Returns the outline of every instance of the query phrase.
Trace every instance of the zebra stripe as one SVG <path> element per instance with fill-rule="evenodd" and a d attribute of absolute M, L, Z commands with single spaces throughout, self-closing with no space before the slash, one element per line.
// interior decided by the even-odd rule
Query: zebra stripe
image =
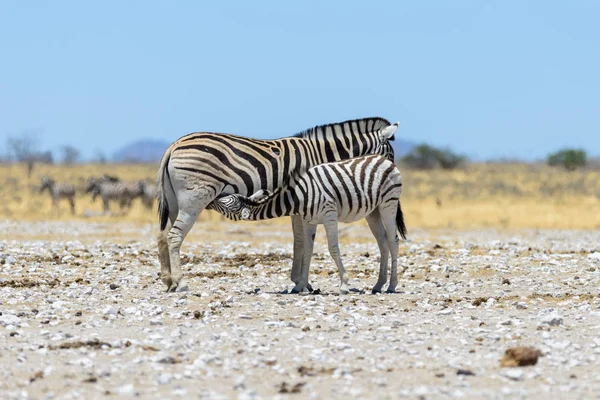
<path fill-rule="evenodd" d="M 60 199 L 67 199 L 70 205 L 71 214 L 75 214 L 75 189 L 73 184 L 67 183 L 56 183 L 53 179 L 46 176 L 41 177 L 41 183 L 40 192 L 43 192 L 44 190 L 48 190 L 51 196 L 52 200 L 52 205 L 54 209 L 58 209 L 58 203 Z"/>
<path fill-rule="evenodd" d="M 319 126 L 305 130 L 291 137 L 273 140 L 263 140 L 247 138 L 235 135 L 204 132 L 193 133 L 180 138 L 168 148 L 162 158 L 158 173 L 157 184 L 161 233 L 159 237 L 159 258 L 161 262 L 161 275 L 170 290 L 176 290 L 182 277 L 179 253 L 180 246 L 199 214 L 216 198 L 223 193 L 249 195 L 259 190 L 273 190 L 281 185 L 291 173 L 305 171 L 312 166 L 368 154 L 379 154 L 393 160 L 394 154 L 390 141 L 398 125 L 381 118 L 366 118 Z M 294 251 L 294 260 L 292 268 L 292 280 L 296 279 L 301 260 Z M 302 243 L 295 239 L 295 248 L 302 248 Z M 281 203 L 292 204 L 291 199 Z"/>
<path fill-rule="evenodd" d="M 337 239 L 337 221 L 349 223 L 366 218 L 380 248 L 381 258 L 379 279 L 372 291 L 379 292 L 387 280 L 388 255 L 391 254 L 392 263 L 390 284 L 387 290 L 393 292 L 397 284 L 398 232 L 406 240 L 406 229 L 399 200 L 402 188 L 402 179 L 399 171 L 394 163 L 378 155 L 370 155 L 347 160 L 314 166 L 301 175 L 292 176 L 289 182 L 272 193 L 262 190 L 249 197 L 237 194 L 219 196 L 209 207 L 234 220 L 259 220 L 298 214 L 301 218 L 305 235 L 305 250 L 301 281 L 293 290 L 298 291 L 304 290 L 308 284 L 308 273 L 314 240 L 314 233 L 318 224 L 324 224 L 327 234 L 330 253 L 338 268 L 341 277 L 340 292 L 347 292 L 347 276 L 341 261 Z M 285 199 L 292 199 L 291 203 L 286 203 Z"/>
<path fill-rule="evenodd" d="M 113 178 L 101 177 L 103 178 L 92 178 L 88 179 L 85 193 L 92 193 L 92 199 L 94 202 L 99 195 L 103 202 L 104 212 L 108 213 L 110 209 L 109 205 L 110 201 L 115 201 L 119 203 L 120 208 L 123 213 L 126 208 L 130 209 L 132 204 L 133 200 L 139 197 L 143 199 L 145 192 L 145 187 L 146 183 L 144 181 L 126 182 L 122 182 Z"/>

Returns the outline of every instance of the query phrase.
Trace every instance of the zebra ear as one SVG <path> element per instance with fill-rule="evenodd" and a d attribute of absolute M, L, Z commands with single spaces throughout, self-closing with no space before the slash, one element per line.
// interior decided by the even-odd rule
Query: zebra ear
<path fill-rule="evenodd" d="M 242 219 L 246 220 L 249 219 L 250 215 L 250 212 L 248 208 L 243 208 L 241 211 L 241 215 Z"/>
<path fill-rule="evenodd" d="M 400 122 L 397 122 L 381 130 L 380 137 L 384 140 L 394 140 L 394 135 L 398 127 L 399 123 Z"/>

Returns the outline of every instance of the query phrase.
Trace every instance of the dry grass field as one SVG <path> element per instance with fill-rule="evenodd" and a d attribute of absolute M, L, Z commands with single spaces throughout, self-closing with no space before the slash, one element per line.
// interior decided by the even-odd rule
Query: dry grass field
<path fill-rule="evenodd" d="M 596 170 L 586 170 L 571 172 L 542 165 L 520 164 L 473 164 L 464 168 L 451 171 L 440 170 L 418 171 L 402 168 L 405 185 L 402 199 L 408 226 L 412 228 L 448 228 L 452 229 L 497 228 L 596 229 L 600 228 L 600 172 Z M 27 178 L 25 165 L 0 165 L 0 218 L 15 220 L 56 220 L 83 219 L 95 221 L 119 220 L 133 222 L 156 222 L 155 213 L 146 210 L 137 202 L 128 215 L 99 216 L 102 209 L 101 200 L 93 203 L 90 195 L 84 195 L 85 182 L 88 177 L 108 173 L 126 180 L 149 179 L 154 181 L 156 165 L 94 165 L 88 164 L 71 166 L 36 166 L 31 178 Z M 61 182 L 73 182 L 77 187 L 76 216 L 71 217 L 66 203 L 62 204 L 58 213 L 52 211 L 49 193 L 39 194 L 40 178 L 45 174 Z M 205 213 L 200 219 L 218 219 L 218 216 Z"/>

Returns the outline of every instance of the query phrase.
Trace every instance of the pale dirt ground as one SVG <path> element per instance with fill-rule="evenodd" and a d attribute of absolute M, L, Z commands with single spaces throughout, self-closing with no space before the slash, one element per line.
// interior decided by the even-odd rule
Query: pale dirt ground
<path fill-rule="evenodd" d="M 600 231 L 485 230 L 479 231 L 409 231 L 410 240 L 401 244 L 400 264 L 409 266 L 395 294 L 371 295 L 369 291 L 376 280 L 378 250 L 365 224 L 341 226 L 341 247 L 355 293 L 337 296 L 338 276 L 326 250 L 323 229 L 319 230 L 310 280 L 322 295 L 281 294 L 289 285 L 292 244 L 288 221 L 257 223 L 198 222 L 183 248 L 189 292 L 168 294 L 159 279 L 154 240 L 156 225 L 113 222 L 0 222 L 0 398 L 235 398 L 481 398 L 591 399 L 600 397 Z M 544 353 L 535 367 L 501 368 L 499 362 L 506 348 L 519 345 L 532 346 Z M 457 374 L 457 370 L 469 370 L 473 375 Z"/>

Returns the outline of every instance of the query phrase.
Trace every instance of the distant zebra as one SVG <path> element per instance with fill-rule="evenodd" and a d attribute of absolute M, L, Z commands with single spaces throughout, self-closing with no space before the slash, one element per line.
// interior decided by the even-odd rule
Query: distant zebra
<path fill-rule="evenodd" d="M 69 201 L 71 212 L 71 214 L 75 214 L 75 189 L 73 184 L 67 183 L 62 183 L 58 184 L 53 179 L 46 176 L 41 177 L 41 182 L 40 193 L 47 189 L 51 195 L 53 209 L 58 210 L 58 203 L 60 199 L 66 199 Z"/>
<path fill-rule="evenodd" d="M 143 205 L 148 209 L 152 209 L 155 200 L 157 195 L 155 186 L 152 184 L 150 184 L 143 180 L 138 181 L 140 193 L 140 198 Z"/>
<path fill-rule="evenodd" d="M 399 171 L 394 163 L 378 155 L 370 155 L 316 166 L 299 176 L 293 176 L 288 184 L 277 189 L 272 193 L 262 190 L 249 197 L 236 194 L 220 196 L 206 208 L 211 208 L 234 220 L 260 220 L 292 215 L 299 215 L 303 221 L 304 243 L 304 262 L 302 266 L 302 277 L 292 292 L 302 291 L 308 287 L 308 273 L 313 250 L 315 233 L 318 224 L 323 224 L 326 229 L 329 251 L 339 271 L 341 281 L 340 286 L 340 293 L 348 293 L 348 277 L 342 263 L 338 242 L 338 222 L 353 222 L 365 217 L 378 244 L 381 254 L 379 277 L 372 293 L 380 292 L 387 279 L 388 254 L 391 254 L 391 277 L 387 292 L 394 292 L 397 285 L 398 232 L 406 240 L 406 229 L 399 200 L 402 188 L 402 179 Z"/>
<path fill-rule="evenodd" d="M 161 267 L 161 277 L 170 292 L 187 287 L 181 283 L 183 276 L 180 265 L 180 249 L 183 241 L 202 211 L 219 195 L 236 193 L 244 195 L 250 195 L 260 189 L 271 190 L 277 188 L 292 171 L 303 171 L 315 165 L 341 160 L 368 154 L 381 154 L 393 160 L 394 152 L 390 142 L 398 125 L 381 118 L 365 118 L 318 126 L 302 132 L 292 137 L 274 140 L 260 140 L 225 134 L 201 132 L 193 133 L 178 139 L 165 151 L 160 164 L 157 180 L 157 192 L 159 204 L 160 232 L 158 238 L 158 250 Z M 292 226 L 294 234 L 294 254 L 291 273 L 292 282 L 298 283 L 300 279 L 304 239 L 301 219 L 292 216 Z"/>
<path fill-rule="evenodd" d="M 131 183 L 121 182 L 104 176 L 100 178 L 89 178 L 86 187 L 86 193 L 91 193 L 93 202 L 98 196 L 102 197 L 104 212 L 107 213 L 111 210 L 109 206 L 110 201 L 114 201 L 118 202 L 121 212 L 125 212 L 126 207 L 128 210 L 131 206 L 132 201 L 135 196 L 139 196 L 139 185 L 136 183 Z"/>

